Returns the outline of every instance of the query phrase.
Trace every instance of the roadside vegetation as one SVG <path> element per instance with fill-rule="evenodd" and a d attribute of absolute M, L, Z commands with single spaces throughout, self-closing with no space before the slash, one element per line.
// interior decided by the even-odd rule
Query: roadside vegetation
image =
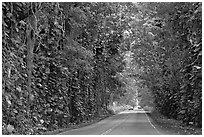
<path fill-rule="evenodd" d="M 69 127 L 69 125 L 79 125 L 84 122 L 89 122 L 95 119 L 99 119 L 104 116 L 108 116 L 112 114 L 111 109 L 117 112 L 125 109 L 124 105 L 130 105 L 134 107 L 138 105 L 151 107 L 162 115 L 170 119 L 181 121 L 182 125 L 191 126 L 202 129 L 202 10 L 202 4 L 198 2 L 174 3 L 117 3 L 59 2 L 2 2 L 2 134 L 42 134 L 59 129 Z M 112 108 L 115 101 L 121 107 Z"/>
<path fill-rule="evenodd" d="M 162 129 L 160 130 L 165 131 L 165 134 L 170 135 L 202 135 L 202 129 L 194 126 L 192 125 L 188 125 L 188 126 L 184 124 L 183 124 L 181 120 L 170 119 L 161 114 L 157 111 L 151 111 L 153 112 L 146 114 L 152 119 L 152 123 L 156 126 L 157 129 Z"/>

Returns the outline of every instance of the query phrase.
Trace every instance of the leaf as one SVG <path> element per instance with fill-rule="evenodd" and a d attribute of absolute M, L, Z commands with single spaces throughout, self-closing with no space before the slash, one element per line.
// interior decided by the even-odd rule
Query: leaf
<path fill-rule="evenodd" d="M 7 124 L 7 130 L 10 134 L 11 133 L 15 130 L 14 126 L 13 126 L 9 124 L 8 126 Z"/>
<path fill-rule="evenodd" d="M 19 85 L 16 89 L 20 92 L 22 92 L 22 91 L 20 86 Z"/>
<path fill-rule="evenodd" d="M 44 120 L 42 119 L 40 121 L 42 125 L 44 122 Z"/>
<path fill-rule="evenodd" d="M 29 97 L 30 97 L 30 101 L 34 101 L 35 98 L 33 94 L 30 94 Z"/>
<path fill-rule="evenodd" d="M 202 68 L 199 66 L 192 66 L 195 68 L 199 70 L 200 69 Z"/>
<path fill-rule="evenodd" d="M 6 100 L 9 106 L 13 105 L 12 104 L 8 96 L 6 96 Z"/>
<path fill-rule="evenodd" d="M 18 112 L 15 108 L 13 111 L 14 113 L 18 113 Z"/>

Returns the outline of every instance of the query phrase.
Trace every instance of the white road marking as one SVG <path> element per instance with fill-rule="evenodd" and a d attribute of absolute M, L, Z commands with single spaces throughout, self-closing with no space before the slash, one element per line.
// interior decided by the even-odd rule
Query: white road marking
<path fill-rule="evenodd" d="M 149 118 L 145 112 L 145 114 L 150 124 L 156 131 L 159 135 L 161 135 L 159 131 L 157 129 L 151 122 L 149 119 Z"/>
<path fill-rule="evenodd" d="M 118 126 L 125 121 L 128 117 L 128 114 L 122 121 L 112 127 L 101 134 L 102 135 L 106 135 L 111 132 L 114 128 Z M 150 124 L 156 131 L 160 136 L 161 134 L 157 129 L 151 122 L 145 111 L 143 110 L 144 111 L 136 112 L 134 113 L 145 113 L 146 117 L 147 117 L 148 121 Z M 60 134 L 65 133 L 67 133 L 72 131 L 79 130 L 77 128 L 75 129 L 71 129 L 71 130 L 60 133 Z M 109 119 L 116 116 L 115 114 L 114 116 L 107 118 Z M 130 113 L 128 112 L 121 112 L 124 113 Z M 87 127 L 83 127 L 81 128 L 85 128 Z"/>
<path fill-rule="evenodd" d="M 114 128 L 118 126 L 125 121 L 128 117 L 128 114 L 127 117 L 122 120 L 123 121 L 115 125 L 111 128 L 102 133 L 101 135 L 105 135 L 111 132 Z"/>

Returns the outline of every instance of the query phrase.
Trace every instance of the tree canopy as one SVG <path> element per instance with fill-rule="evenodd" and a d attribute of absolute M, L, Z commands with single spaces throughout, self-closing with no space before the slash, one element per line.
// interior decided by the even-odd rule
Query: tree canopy
<path fill-rule="evenodd" d="M 4 2 L 2 4 L 2 128 L 3 134 L 41 134 L 44 132 L 67 127 L 71 124 L 76 124 L 93 119 L 101 115 L 109 113 L 108 106 L 114 101 L 123 102 L 128 98 L 134 102 L 139 97 L 143 100 L 154 97 L 149 104 L 154 103 L 154 107 L 164 115 L 173 118 L 181 120 L 186 124 L 193 123 L 194 126 L 202 127 L 202 10 L 202 6 L 200 2 L 172 3 L 115 3 L 107 2 L 105 3 L 85 2 Z M 136 88 L 138 96 L 136 96 Z M 148 92 L 148 96 L 144 95 Z"/>

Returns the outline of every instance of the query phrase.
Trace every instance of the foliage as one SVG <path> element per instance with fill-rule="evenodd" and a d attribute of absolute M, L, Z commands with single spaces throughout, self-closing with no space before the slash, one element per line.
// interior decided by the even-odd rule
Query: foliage
<path fill-rule="evenodd" d="M 133 63 L 138 64 L 144 68 L 145 73 L 141 74 L 140 78 L 144 79 L 146 83 L 153 93 L 156 107 L 162 114 L 168 117 L 182 120 L 184 124 L 192 124 L 201 128 L 202 101 L 201 94 L 202 88 L 201 84 L 202 78 L 201 74 L 202 40 L 202 28 L 201 21 L 202 23 L 201 14 L 202 10 L 201 3 L 140 3 L 139 6 L 143 15 L 142 25 L 133 29 L 141 28 L 137 32 L 141 34 L 145 38 L 134 36 L 137 40 L 132 48 L 134 55 Z"/>
<path fill-rule="evenodd" d="M 125 38 L 123 42 L 124 46 L 129 46 L 128 56 L 124 55 L 127 68 L 122 74 L 125 74 L 125 78 L 129 79 L 134 77 L 137 82 L 137 85 L 142 94 L 141 104 L 149 102 L 145 99 L 151 99 L 147 94 L 153 95 L 155 108 L 162 114 L 170 118 L 181 120 L 185 124 L 192 124 L 195 126 L 201 127 L 202 125 L 201 121 L 202 117 L 202 78 L 201 74 L 202 56 L 202 29 L 201 18 L 202 8 L 201 3 L 190 3 L 139 3 L 135 4 L 137 11 L 134 11 L 129 21 L 129 26 L 125 34 Z M 144 92 L 146 86 L 149 88 L 148 92 Z M 136 94 L 131 92 L 129 96 L 133 96 Z M 138 68 L 134 69 L 135 65 Z M 131 98 L 126 97 L 127 100 Z"/>
<path fill-rule="evenodd" d="M 3 2 L 2 7 L 2 119 L 3 134 L 40 134 L 47 131 L 62 128 L 98 117 L 103 114 L 108 113 L 108 105 L 115 101 L 122 102 L 125 100 L 134 101 L 138 97 L 133 87 L 137 89 L 141 95 L 142 99 L 149 98 L 145 93 L 145 88 L 149 94 L 154 96 L 154 107 L 164 115 L 171 118 L 182 120 L 184 124 L 192 124 L 199 127 L 202 127 L 202 78 L 201 74 L 202 56 L 202 7 L 201 3 L 104 3 L 59 3 Z"/>
<path fill-rule="evenodd" d="M 107 108 L 110 94 L 114 94 L 112 87 L 118 88 L 122 86 L 115 76 L 117 72 L 123 69 L 122 57 L 119 52 L 121 36 L 119 31 L 114 29 L 114 33 L 110 33 L 110 27 L 120 28 L 115 25 L 116 21 L 112 20 L 118 13 L 112 8 L 114 5 L 106 3 L 21 3 L 17 2 L 13 3 L 4 2 L 2 6 L 3 14 L 2 48 L 3 72 L 3 91 L 2 95 L 3 103 L 2 111 L 3 129 L 3 134 L 40 134 L 47 131 L 69 126 L 69 124 L 75 124 L 95 118 L 102 114 L 108 113 Z M 109 22 L 114 24 L 109 26 L 103 23 L 109 18 Z M 109 88 L 111 92 L 106 92 Z M 109 13 L 109 17 L 105 16 Z"/>

